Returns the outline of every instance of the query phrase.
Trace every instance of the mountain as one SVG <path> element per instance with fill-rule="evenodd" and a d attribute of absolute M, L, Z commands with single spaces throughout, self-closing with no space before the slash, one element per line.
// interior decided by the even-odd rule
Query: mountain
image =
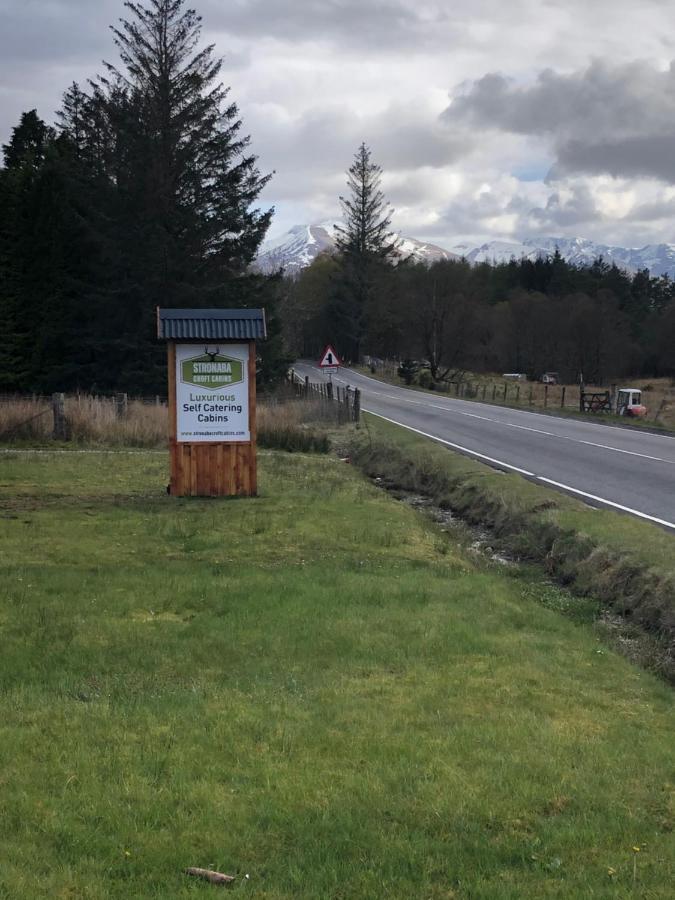
<path fill-rule="evenodd" d="M 449 250 L 414 238 L 397 235 L 400 243 L 399 253 L 402 258 L 410 257 L 417 262 L 433 262 L 440 259 L 456 259 L 464 256 L 471 263 L 501 263 L 524 258 L 532 260 L 553 255 L 557 247 L 563 258 L 574 265 L 589 266 L 599 257 L 631 273 L 648 268 L 652 276 L 668 275 L 675 278 L 675 244 L 664 243 L 649 245 L 639 248 L 627 248 L 602 244 L 582 238 L 546 238 L 517 241 L 493 240 L 478 246 L 465 242 L 456 244 Z M 294 275 L 310 264 L 322 252 L 335 250 L 335 224 L 331 222 L 311 225 L 298 225 L 280 237 L 264 243 L 256 263 L 258 270 L 269 273 L 283 268 L 287 274 Z"/>
<path fill-rule="evenodd" d="M 312 263 L 321 252 L 334 252 L 336 244 L 335 238 L 336 230 L 334 222 L 309 225 L 297 225 L 280 237 L 264 243 L 256 262 L 256 268 L 263 272 L 270 273 L 283 268 L 286 274 L 293 275 Z M 399 255 L 403 258 L 411 257 L 415 262 L 432 262 L 442 259 L 458 259 L 456 254 L 430 243 L 419 241 L 413 238 L 396 235 L 399 242 Z"/>
<path fill-rule="evenodd" d="M 507 262 L 512 258 L 517 259 L 524 258 L 532 260 L 553 255 L 557 247 L 563 259 L 573 264 L 581 266 L 589 266 L 599 257 L 631 273 L 648 268 L 652 276 L 668 275 L 675 276 L 675 244 L 665 243 L 645 246 L 641 248 L 626 248 L 601 244 L 582 238 L 545 238 L 541 239 L 526 239 L 521 242 L 491 241 L 476 247 L 465 243 L 454 245 L 453 250 L 457 255 L 464 256 L 471 262 L 476 263 L 482 262 L 497 263 Z"/>

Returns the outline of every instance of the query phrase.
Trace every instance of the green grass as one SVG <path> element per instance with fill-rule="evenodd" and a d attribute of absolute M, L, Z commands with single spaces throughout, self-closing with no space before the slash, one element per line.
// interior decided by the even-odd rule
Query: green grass
<path fill-rule="evenodd" d="M 599 645 L 595 632 L 558 614 L 565 595 L 543 582 L 469 558 L 418 514 L 369 485 L 355 469 L 327 457 L 261 453 L 261 496 L 251 501 L 180 501 L 166 497 L 166 459 L 163 453 L 9 454 L 0 458 L 0 843 L 0 898 L 176 898 L 211 895 L 220 889 L 189 880 L 180 870 L 189 865 L 210 866 L 239 876 L 231 893 L 260 898 L 413 898 L 671 897 L 674 874 L 674 714 L 670 688 Z"/>
<path fill-rule="evenodd" d="M 451 452 L 437 443 L 366 414 L 362 433 L 352 444 L 353 459 L 370 475 L 379 475 L 405 490 L 418 491 L 430 497 L 441 507 L 449 508 L 473 524 L 489 527 L 501 547 L 521 558 L 535 560 L 560 582 L 573 587 L 577 595 L 594 597 L 603 607 L 614 609 L 632 627 L 642 628 L 645 641 L 637 657 L 635 646 L 630 646 L 630 656 L 675 683 L 675 538 L 655 526 L 612 511 L 592 509 L 576 499 L 532 483 L 515 474 L 504 474 L 473 460 Z"/>

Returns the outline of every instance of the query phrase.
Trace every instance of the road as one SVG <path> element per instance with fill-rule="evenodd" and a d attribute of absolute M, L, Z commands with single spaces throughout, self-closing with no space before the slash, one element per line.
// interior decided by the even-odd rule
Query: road
<path fill-rule="evenodd" d="M 339 374 L 332 376 L 334 383 L 361 389 L 363 410 L 435 440 L 450 448 L 478 459 L 497 468 L 518 473 L 529 479 L 572 494 L 592 505 L 613 508 L 675 530 L 675 437 L 655 434 L 476 402 L 465 401 L 389 385 L 349 369 L 340 369 Z M 311 364 L 297 363 L 295 372 L 315 382 L 328 380 L 321 371 Z"/>

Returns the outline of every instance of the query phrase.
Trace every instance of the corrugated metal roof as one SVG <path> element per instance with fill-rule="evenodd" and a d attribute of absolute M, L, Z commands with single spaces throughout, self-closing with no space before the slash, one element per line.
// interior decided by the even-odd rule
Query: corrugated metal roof
<path fill-rule="evenodd" d="M 267 336 L 264 309 L 158 309 L 158 338 L 169 340 L 264 340 Z"/>

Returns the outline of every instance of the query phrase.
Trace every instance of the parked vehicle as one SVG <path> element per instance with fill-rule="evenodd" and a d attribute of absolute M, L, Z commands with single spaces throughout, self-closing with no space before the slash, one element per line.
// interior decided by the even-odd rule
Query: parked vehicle
<path fill-rule="evenodd" d="M 560 375 L 556 372 L 547 372 L 542 375 L 540 381 L 544 384 L 555 385 L 559 384 L 560 380 Z"/>
<path fill-rule="evenodd" d="M 616 409 L 616 415 L 634 417 L 644 417 L 647 413 L 647 409 L 642 403 L 642 391 L 639 389 L 624 388 L 617 390 Z"/>

